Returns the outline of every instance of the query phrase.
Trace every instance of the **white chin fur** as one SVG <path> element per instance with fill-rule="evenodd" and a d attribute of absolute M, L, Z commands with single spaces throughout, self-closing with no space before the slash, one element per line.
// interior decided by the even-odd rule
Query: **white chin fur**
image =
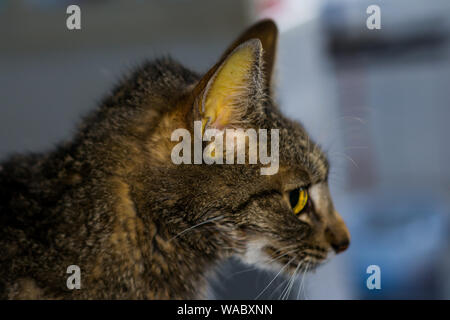
<path fill-rule="evenodd" d="M 271 258 L 263 252 L 262 248 L 268 244 L 264 241 L 260 240 L 261 241 L 251 241 L 247 243 L 246 250 L 244 254 L 240 258 L 244 263 L 258 267 L 258 268 L 273 271 L 279 269 L 280 265 L 276 261 L 270 262 Z"/>

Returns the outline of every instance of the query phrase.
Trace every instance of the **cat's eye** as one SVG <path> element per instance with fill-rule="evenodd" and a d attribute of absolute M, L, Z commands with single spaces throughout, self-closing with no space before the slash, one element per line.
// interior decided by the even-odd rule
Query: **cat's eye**
<path fill-rule="evenodd" d="M 295 214 L 298 214 L 302 212 L 302 211 L 305 207 L 308 201 L 308 193 L 306 189 L 304 188 L 299 188 L 292 190 L 289 195 L 289 198 L 291 206 Z"/>

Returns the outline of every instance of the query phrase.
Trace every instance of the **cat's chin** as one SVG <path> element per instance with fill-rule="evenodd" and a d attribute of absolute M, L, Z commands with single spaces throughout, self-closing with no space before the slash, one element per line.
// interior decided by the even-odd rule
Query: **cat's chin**
<path fill-rule="evenodd" d="M 287 273 L 290 275 L 294 274 L 312 272 L 316 270 L 316 269 L 327 261 L 328 260 L 324 259 L 319 260 L 314 258 L 315 259 L 309 259 L 308 257 L 303 260 L 296 263 L 291 264 L 286 268 L 285 273 Z"/>
<path fill-rule="evenodd" d="M 325 251 L 319 253 L 315 252 L 292 255 L 283 255 L 274 258 L 267 254 L 265 249 L 271 246 L 267 242 L 262 240 L 247 243 L 245 254 L 240 256 L 240 260 L 246 264 L 255 266 L 260 269 L 278 273 L 278 272 L 292 275 L 294 273 L 300 273 L 313 271 L 328 260 L 328 253 Z"/>

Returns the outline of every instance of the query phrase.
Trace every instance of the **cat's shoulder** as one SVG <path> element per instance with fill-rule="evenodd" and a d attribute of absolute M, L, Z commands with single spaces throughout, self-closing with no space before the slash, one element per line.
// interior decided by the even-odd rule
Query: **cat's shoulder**
<path fill-rule="evenodd" d="M 142 87 L 146 87 L 151 90 L 152 88 L 159 89 L 166 88 L 170 90 L 175 89 L 179 89 L 187 85 L 189 85 L 198 81 L 201 75 L 187 67 L 170 56 L 164 56 L 151 60 L 147 60 L 134 68 L 124 80 L 131 84 L 136 84 Z"/>

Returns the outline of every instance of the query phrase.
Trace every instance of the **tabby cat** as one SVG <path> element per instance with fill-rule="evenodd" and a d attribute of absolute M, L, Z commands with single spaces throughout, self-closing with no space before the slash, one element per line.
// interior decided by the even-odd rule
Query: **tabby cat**
<path fill-rule="evenodd" d="M 247 263 L 284 272 L 289 275 L 313 269 L 325 260 L 329 251 L 341 252 L 349 246 L 349 234 L 343 221 L 334 208 L 327 184 L 329 165 L 326 157 L 300 124 L 284 117 L 272 99 L 271 81 L 275 57 L 278 32 L 275 23 L 265 19 L 244 32 L 226 51 L 216 64 L 203 77 L 168 58 L 147 62 L 119 84 L 94 112 L 86 118 L 72 140 L 45 154 L 14 155 L 0 165 L 0 297 L 4 299 L 182 299 L 205 298 L 208 277 L 225 259 L 234 256 Z M 262 164 L 173 164 L 170 153 L 177 142 L 171 140 L 171 133 L 179 127 L 192 131 L 194 121 L 201 121 L 212 128 L 279 129 L 279 171 L 272 175 L 261 175 Z M 80 266 L 81 289 L 68 289 L 66 281 L 69 276 L 66 269 L 72 265 Z"/>

